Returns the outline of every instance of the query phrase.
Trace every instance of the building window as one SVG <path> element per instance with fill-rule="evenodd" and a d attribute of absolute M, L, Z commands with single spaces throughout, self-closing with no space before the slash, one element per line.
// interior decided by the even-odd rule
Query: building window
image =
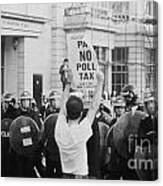
<path fill-rule="evenodd" d="M 106 47 L 102 47 L 101 54 L 101 60 L 105 62 L 106 62 L 106 52 L 107 48 Z"/>
<path fill-rule="evenodd" d="M 93 47 L 96 54 L 97 59 L 101 61 L 102 62 L 106 62 L 108 60 L 107 57 L 107 52 L 108 48 L 106 47 L 95 46 Z"/>
<path fill-rule="evenodd" d="M 95 46 L 93 47 L 96 54 L 97 59 L 99 60 L 99 47 L 97 46 Z"/>
<path fill-rule="evenodd" d="M 121 89 L 127 84 L 128 84 L 128 47 L 116 47 L 116 48 L 112 50 L 112 81 L 112 91 L 117 91 L 115 92 L 120 93 Z"/>
<path fill-rule="evenodd" d="M 147 2 L 146 5 L 146 12 L 148 15 L 152 15 L 152 2 Z"/>
<path fill-rule="evenodd" d="M 157 53 L 156 55 L 156 49 L 146 49 L 146 88 L 149 88 L 154 89 L 155 84 L 157 83 L 156 80 L 156 61 L 157 63 L 156 59 L 157 61 L 156 57 Z"/>
<path fill-rule="evenodd" d="M 122 64 L 123 62 L 123 64 L 127 63 L 128 59 L 128 47 L 114 47 L 116 48 L 112 50 L 112 59 L 113 63 L 118 63 Z"/>

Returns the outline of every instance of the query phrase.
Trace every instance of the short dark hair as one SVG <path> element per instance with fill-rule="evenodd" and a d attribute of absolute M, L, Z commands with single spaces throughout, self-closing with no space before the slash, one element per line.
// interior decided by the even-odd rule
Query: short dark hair
<path fill-rule="evenodd" d="M 67 113 L 68 119 L 74 120 L 79 118 L 83 110 L 83 103 L 81 99 L 79 97 L 75 96 L 70 96 L 66 104 Z"/>
<path fill-rule="evenodd" d="M 64 60 L 64 62 L 68 62 L 69 61 L 66 57 Z"/>

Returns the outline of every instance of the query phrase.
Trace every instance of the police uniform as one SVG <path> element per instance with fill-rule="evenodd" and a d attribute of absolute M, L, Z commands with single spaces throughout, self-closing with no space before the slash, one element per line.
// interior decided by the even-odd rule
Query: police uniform
<path fill-rule="evenodd" d="M 106 160 L 106 164 L 104 168 L 104 175 L 105 179 L 113 180 L 117 180 L 121 179 L 124 170 L 121 168 L 124 167 L 123 162 L 123 161 L 122 157 L 118 154 L 117 150 L 114 145 L 113 134 L 113 129 L 114 125 L 117 121 L 117 116 L 116 116 L 111 120 L 110 124 L 110 128 L 111 127 L 108 135 L 107 142 L 106 147 L 107 145 L 107 151 Z M 113 106 L 114 112 L 117 107 L 126 107 L 125 102 L 122 96 L 117 96 L 115 102 L 114 100 Z"/>
<path fill-rule="evenodd" d="M 151 158 L 153 165 L 154 169 L 149 169 L 149 167 L 148 166 L 148 170 L 143 173 L 143 170 L 140 170 L 142 175 L 140 177 L 141 180 L 153 180 L 153 181 L 157 179 L 158 177 L 158 162 L 157 164 L 158 158 L 158 154 L 157 150 L 158 146 L 158 120 L 156 116 L 152 117 L 151 116 L 147 116 L 141 121 L 138 133 L 139 139 L 139 144 L 143 152 L 144 151 L 151 151 L 152 154 L 150 155 L 143 155 L 145 156 L 141 159 L 145 159 L 148 157 L 149 161 Z M 147 141 L 148 139 L 148 143 L 145 143 L 144 141 Z M 142 143 L 142 141 L 143 142 L 143 146 Z M 145 149 L 147 150 L 144 150 Z"/>
<path fill-rule="evenodd" d="M 12 122 L 18 115 L 17 109 L 13 107 L 12 103 L 11 103 L 13 98 L 12 94 L 6 93 L 3 97 L 3 101 L 8 102 L 8 107 L 6 111 L 1 113 L 1 173 L 2 177 L 7 177 L 11 176 L 10 166 L 11 160 L 10 150 L 9 137 L 9 129 Z"/>
<path fill-rule="evenodd" d="M 115 180 L 119 179 L 132 180 L 137 180 L 139 179 L 135 170 L 129 168 L 128 165 L 128 160 L 133 159 L 135 150 L 135 145 L 134 140 L 130 143 L 131 147 L 131 150 L 129 144 L 129 139 L 130 135 L 134 135 L 133 136 L 137 135 L 138 130 L 141 120 L 141 119 L 145 117 L 145 113 L 144 113 L 140 111 L 134 110 L 131 109 L 132 107 L 129 108 L 132 110 L 130 110 L 122 115 L 121 116 L 117 121 L 115 118 L 114 122 L 116 122 L 113 126 L 110 133 L 108 137 L 108 143 L 107 145 L 110 150 L 110 155 L 109 153 L 110 160 L 106 168 L 106 179 L 111 179 Z M 131 105 L 133 104 L 133 96 L 131 96 L 131 100 L 130 99 L 127 101 L 131 101 Z M 126 95 L 130 97 L 130 95 L 127 91 Z"/>
<path fill-rule="evenodd" d="M 123 171 L 122 167 L 124 166 L 123 164 L 123 160 L 122 158 L 117 151 L 116 147 L 115 149 L 113 134 L 113 130 L 114 124 L 110 129 L 107 140 L 107 145 L 106 143 L 107 148 L 107 152 L 105 153 L 107 153 L 105 157 L 106 164 L 105 165 L 103 172 L 104 179 L 111 180 L 120 180 L 122 177 L 124 169 Z M 116 118 L 115 119 L 116 121 Z"/>
<path fill-rule="evenodd" d="M 41 122 L 39 113 L 37 112 L 36 112 L 30 108 L 26 110 L 22 110 L 20 107 L 18 110 L 18 115 L 21 116 L 26 116 L 32 118 L 37 124 L 39 129 L 41 130 L 42 126 L 42 122 Z"/>
<path fill-rule="evenodd" d="M 12 120 L 13 119 L 5 118 L 2 120 L 1 121 L 1 176 L 4 177 L 9 177 L 11 176 L 10 167 L 11 160 L 10 151 L 9 136 L 10 138 L 9 134 L 9 130 Z"/>
<path fill-rule="evenodd" d="M 21 115 L 26 116 L 32 118 L 37 124 L 39 129 L 41 130 L 42 128 L 42 123 L 40 117 L 40 115 L 38 111 L 34 111 L 32 108 L 32 106 L 28 107 L 27 109 L 23 109 L 21 106 L 18 110 L 18 112 L 19 116 L 23 116 Z M 28 100 L 32 101 L 32 98 L 29 92 L 28 91 L 24 91 L 21 95 L 20 97 L 20 101 L 24 99 L 30 99 Z"/>
<path fill-rule="evenodd" d="M 152 117 L 153 116 L 149 116 L 145 117 L 144 119 L 142 119 L 139 130 L 139 134 L 138 132 L 140 138 L 144 139 L 146 138 L 150 140 L 150 144 L 152 144 L 153 146 L 153 144 L 157 145 L 158 143 L 158 121 L 156 116 Z"/>
<path fill-rule="evenodd" d="M 54 137 L 54 131 L 58 115 L 57 113 L 53 114 L 52 114 L 47 117 L 44 122 L 44 129 L 43 136 L 41 141 L 43 148 L 43 152 L 45 153 L 46 165 L 46 177 L 49 178 L 60 178 L 62 177 L 62 173 L 60 157 L 59 150 L 56 141 Z"/>
<path fill-rule="evenodd" d="M 23 116 L 18 116 L 12 123 L 10 127 L 10 136 L 11 156 L 12 160 L 11 165 L 10 164 L 11 168 L 12 177 L 36 177 L 36 172 L 34 171 L 34 167 L 38 167 L 37 162 L 37 161 L 40 157 L 38 152 L 39 134 L 39 130 L 35 121 L 29 117 Z"/>
<path fill-rule="evenodd" d="M 155 159 L 158 160 L 157 154 L 158 140 L 158 122 L 157 113 L 157 109 L 156 107 L 156 111 L 155 115 L 150 115 L 150 114 L 141 120 L 141 121 L 138 132 L 139 142 L 139 144 L 142 149 L 146 148 L 150 151 L 152 152 L 152 156 L 153 162 Z M 146 171 L 144 175 L 143 175 L 141 179 L 146 180 L 156 180 L 158 176 L 158 165 L 156 165 L 154 169 Z M 156 102 L 156 100 L 153 92 L 147 92 L 146 91 L 144 100 L 145 104 L 146 105 L 148 101 L 153 100 Z M 145 140 L 149 142 L 147 143 L 143 143 L 143 146 L 142 144 L 143 140 L 144 142 Z"/>
<path fill-rule="evenodd" d="M 126 111 L 131 111 L 133 106 L 137 105 L 136 104 L 137 96 L 135 93 L 135 89 L 134 89 L 133 85 L 127 85 L 123 87 L 121 92 L 121 96 L 123 96 L 125 100 L 126 104 Z"/>
<path fill-rule="evenodd" d="M 47 118 L 50 114 L 59 113 L 59 109 L 55 107 L 53 107 L 50 105 L 49 104 L 46 110 L 46 116 Z"/>
<path fill-rule="evenodd" d="M 92 129 L 93 135 L 91 136 L 87 142 L 88 161 L 89 175 L 88 175 L 90 179 L 100 179 L 101 177 L 100 160 L 100 133 L 98 124 L 98 120 L 99 119 L 95 118 L 92 125 Z M 84 109 L 83 114 L 81 120 L 84 119 L 88 111 L 88 109 Z"/>
<path fill-rule="evenodd" d="M 45 112 L 46 112 L 46 117 L 50 115 L 50 114 L 59 113 L 59 107 L 58 109 L 56 105 L 52 105 L 49 103 Z M 49 101 L 54 100 L 56 101 L 57 97 L 58 99 L 60 95 L 59 94 L 59 93 L 53 90 L 49 93 L 49 98 L 48 99 Z"/>
<path fill-rule="evenodd" d="M 156 145 L 158 144 L 157 139 L 158 141 L 158 122 L 157 113 L 158 115 L 157 110 L 157 104 L 154 92 L 150 91 L 150 93 L 148 90 L 146 93 L 145 91 L 144 102 L 145 106 L 147 107 L 147 102 L 153 100 L 151 101 L 155 101 L 155 108 L 156 106 L 155 110 L 155 114 L 153 115 L 152 116 L 149 112 L 149 115 L 142 119 L 139 129 L 139 137 L 142 138 L 146 138 L 150 140 L 150 144 L 153 145 L 153 144 Z M 147 113 L 148 111 L 148 107 L 147 109 L 146 107 Z"/>
<path fill-rule="evenodd" d="M 111 122 L 112 118 L 110 109 L 105 104 L 101 103 L 100 105 L 99 112 L 97 112 L 96 117 L 98 120 L 98 122 L 102 122 L 109 126 L 110 128 L 111 126 Z"/>
<path fill-rule="evenodd" d="M 1 101 L 8 102 L 9 105 L 6 111 L 2 111 L 2 107 L 1 109 L 2 113 L 1 114 L 1 119 L 7 118 L 14 119 L 18 116 L 18 113 L 16 108 L 14 108 L 14 106 L 12 104 L 12 100 L 14 99 L 12 95 L 13 94 L 7 93 L 3 96 L 3 100 Z"/>
<path fill-rule="evenodd" d="M 124 109 L 126 105 L 124 100 L 122 96 L 117 96 L 116 100 L 113 104 L 114 111 L 115 113 L 115 109 L 118 107 L 124 107 Z M 110 124 L 110 126 L 112 126 L 116 123 L 118 118 L 117 117 L 116 115 L 111 121 Z"/>
<path fill-rule="evenodd" d="M 36 125 L 35 127 L 38 128 L 38 132 L 36 133 L 36 137 L 38 137 L 38 139 L 36 142 L 35 148 L 34 150 L 35 152 L 33 156 L 32 157 L 28 155 L 27 154 L 28 151 L 24 152 L 24 154 L 21 154 L 14 149 L 12 144 L 11 151 L 11 153 L 13 161 L 11 165 L 12 172 L 12 176 L 15 177 L 38 177 L 37 172 L 42 178 L 44 175 L 44 168 L 41 163 L 41 159 L 40 140 L 42 129 L 42 123 L 37 112 L 33 111 L 31 107 L 24 109 L 20 107 L 18 111 L 19 113 L 19 117 L 17 117 L 17 119 L 24 118 L 19 121 L 20 122 L 21 122 L 19 127 L 26 125 L 27 125 L 27 127 L 35 125 L 33 123 L 37 124 Z M 32 98 L 29 92 L 28 91 L 24 91 L 21 95 L 20 97 L 20 101 L 23 100 L 27 99 L 31 100 Z M 20 138 L 16 140 L 11 144 L 17 143 L 17 141 L 21 141 L 18 143 L 21 144 L 22 139 Z M 16 127 L 18 132 L 18 124 L 15 124 L 15 129 Z M 29 137 L 34 133 L 28 133 Z M 34 167 L 36 167 L 37 171 L 34 170 Z M 12 130 L 11 128 L 11 133 L 14 128 L 14 126 Z M 20 149 L 21 149 L 25 147 L 20 147 Z M 17 171 L 14 170 L 17 169 Z"/>

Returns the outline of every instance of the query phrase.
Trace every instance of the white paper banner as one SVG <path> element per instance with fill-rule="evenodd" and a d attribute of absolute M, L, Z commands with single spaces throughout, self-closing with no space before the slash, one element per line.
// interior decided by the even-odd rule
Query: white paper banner
<path fill-rule="evenodd" d="M 99 67 L 95 52 L 89 41 L 88 36 L 87 38 L 82 34 L 78 33 L 80 34 L 70 34 L 67 36 L 68 42 L 68 53 L 69 65 L 73 73 L 74 79 L 73 86 L 83 92 L 84 96 L 83 100 L 85 104 L 86 107 L 86 105 L 88 106 L 92 99 L 93 93 L 96 83 L 96 71 L 99 70 Z"/>

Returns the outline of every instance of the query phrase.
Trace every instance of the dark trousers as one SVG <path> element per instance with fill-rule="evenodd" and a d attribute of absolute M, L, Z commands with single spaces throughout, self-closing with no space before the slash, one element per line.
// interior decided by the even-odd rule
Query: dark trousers
<path fill-rule="evenodd" d="M 25 177 L 32 178 L 37 177 L 34 170 L 34 163 L 33 159 L 28 158 L 21 156 L 16 156 L 12 158 L 14 159 L 13 160 L 10 166 L 11 168 L 12 175 L 10 176 L 15 177 Z"/>
<path fill-rule="evenodd" d="M 42 167 L 41 162 L 41 158 L 40 156 L 32 157 L 26 157 L 22 155 L 17 154 L 16 152 L 11 149 L 11 158 L 10 165 L 11 177 L 19 177 L 36 178 L 37 176 L 34 166 L 37 170 L 41 177 L 43 177 L 44 173 L 43 174 L 44 170 L 41 170 Z"/>
<path fill-rule="evenodd" d="M 139 180 L 139 179 L 135 170 L 133 170 L 129 169 L 128 165 L 127 164 L 128 160 L 123 158 L 116 153 L 115 152 L 113 156 L 112 154 L 111 160 L 108 166 L 109 169 L 107 170 L 106 168 L 105 177 L 106 179 L 111 180 L 118 180 L 122 178 L 124 180 Z"/>
<path fill-rule="evenodd" d="M 46 177 L 49 178 L 61 178 L 62 176 L 62 172 L 61 165 L 59 161 L 54 161 L 50 159 L 46 158 Z"/>
<path fill-rule="evenodd" d="M 11 177 L 12 176 L 11 171 L 11 165 L 10 165 L 11 163 L 11 159 L 10 154 L 5 152 L 1 151 L 1 176 L 4 177 Z"/>

